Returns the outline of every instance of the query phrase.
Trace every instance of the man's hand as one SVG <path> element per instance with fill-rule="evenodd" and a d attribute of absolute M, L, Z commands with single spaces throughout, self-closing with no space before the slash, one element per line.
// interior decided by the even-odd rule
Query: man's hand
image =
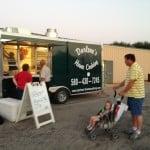
<path fill-rule="evenodd" d="M 115 86 L 113 86 L 113 90 L 115 91 L 121 87 L 124 86 L 125 82 L 126 81 L 122 81 L 121 83 Z"/>
<path fill-rule="evenodd" d="M 119 94 L 119 96 L 125 96 L 125 92 L 124 91 L 120 91 Z"/>
<path fill-rule="evenodd" d="M 118 86 L 114 86 L 113 89 L 115 92 L 118 88 Z"/>

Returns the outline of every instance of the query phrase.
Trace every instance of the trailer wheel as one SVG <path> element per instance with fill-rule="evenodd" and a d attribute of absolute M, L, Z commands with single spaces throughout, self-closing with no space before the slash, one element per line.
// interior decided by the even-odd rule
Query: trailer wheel
<path fill-rule="evenodd" d="M 54 93 L 54 97 L 53 97 L 55 101 L 56 102 L 60 104 L 62 104 L 66 103 L 68 98 L 69 98 L 69 93 L 65 88 L 61 88 L 59 89 Z"/>

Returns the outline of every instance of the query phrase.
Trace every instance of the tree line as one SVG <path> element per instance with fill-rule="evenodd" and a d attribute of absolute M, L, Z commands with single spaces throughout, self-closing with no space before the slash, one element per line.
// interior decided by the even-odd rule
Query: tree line
<path fill-rule="evenodd" d="M 137 42 L 132 44 L 124 42 L 116 42 L 116 41 L 111 44 L 112 45 L 120 46 L 127 47 L 138 48 L 145 49 L 149 49 L 150 51 L 150 43 L 146 41 L 144 42 Z"/>

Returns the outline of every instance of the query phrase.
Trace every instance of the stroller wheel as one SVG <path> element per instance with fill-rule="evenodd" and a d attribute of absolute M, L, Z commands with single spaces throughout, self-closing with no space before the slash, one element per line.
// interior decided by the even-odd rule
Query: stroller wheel
<path fill-rule="evenodd" d="M 91 140 L 93 141 L 96 140 L 96 136 L 97 137 L 95 133 L 93 133 L 89 134 L 90 141 Z"/>
<path fill-rule="evenodd" d="M 112 140 L 115 140 L 119 138 L 119 135 L 117 134 L 112 134 Z"/>
<path fill-rule="evenodd" d="M 110 128 L 108 128 L 104 130 L 106 131 L 105 132 L 109 133 L 108 134 L 112 132 Z"/>

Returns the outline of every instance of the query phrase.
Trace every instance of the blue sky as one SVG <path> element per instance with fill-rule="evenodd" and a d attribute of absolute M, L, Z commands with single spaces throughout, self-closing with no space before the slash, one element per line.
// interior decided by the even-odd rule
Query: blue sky
<path fill-rule="evenodd" d="M 32 32 L 38 33 L 45 34 L 47 28 L 56 28 L 58 32 L 59 36 L 63 37 L 83 40 L 88 41 L 103 43 L 110 43 L 114 41 L 123 41 L 132 43 L 138 41 L 150 41 L 150 0 L 23 0 L 0 0 L 0 27 L 8 27 L 13 26 L 20 27 L 28 29 Z"/>

